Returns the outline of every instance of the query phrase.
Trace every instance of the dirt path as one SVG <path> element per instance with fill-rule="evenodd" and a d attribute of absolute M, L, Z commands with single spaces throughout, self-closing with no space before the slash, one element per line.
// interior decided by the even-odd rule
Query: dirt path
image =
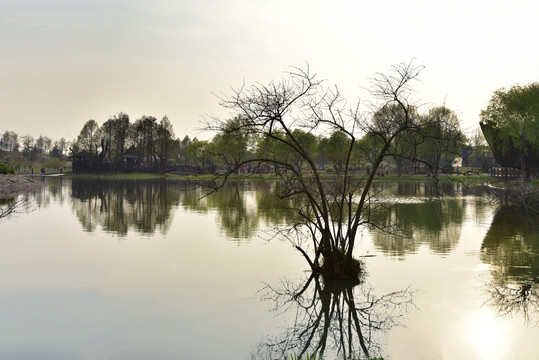
<path fill-rule="evenodd" d="M 13 197 L 20 194 L 41 188 L 43 185 L 43 183 L 35 181 L 29 178 L 9 174 L 5 175 L 0 173 L 0 199 L 4 199 Z"/>

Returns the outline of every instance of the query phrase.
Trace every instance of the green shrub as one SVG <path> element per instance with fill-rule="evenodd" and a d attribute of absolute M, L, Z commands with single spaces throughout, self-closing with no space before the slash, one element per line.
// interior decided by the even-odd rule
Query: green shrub
<path fill-rule="evenodd" d="M 2 164 L 0 164 L 0 174 L 15 174 L 15 170 L 7 167 L 6 165 Z"/>

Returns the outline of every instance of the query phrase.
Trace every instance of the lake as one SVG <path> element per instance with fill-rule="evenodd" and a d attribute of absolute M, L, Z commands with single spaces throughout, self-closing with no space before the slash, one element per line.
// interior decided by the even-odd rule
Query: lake
<path fill-rule="evenodd" d="M 290 243 L 274 236 L 276 228 L 290 223 L 291 214 L 274 205 L 275 183 L 235 183 L 218 193 L 201 199 L 202 191 L 183 181 L 95 181 L 47 177 L 48 187 L 31 194 L 28 211 L 0 220 L 0 359 L 25 360 L 48 359 L 275 359 L 324 349 L 325 359 L 379 357 L 386 359 L 539 359 L 537 344 L 539 330 L 539 235 L 528 218 L 516 210 L 497 210 L 480 191 L 453 184 L 442 187 L 444 197 L 432 197 L 436 190 L 432 184 L 412 183 L 385 185 L 378 201 L 385 207 L 377 214 L 380 224 L 398 223 L 411 236 L 401 237 L 369 229 L 360 234 L 356 254 L 361 257 L 366 271 L 358 284 L 332 284 L 309 276 L 307 263 Z"/>

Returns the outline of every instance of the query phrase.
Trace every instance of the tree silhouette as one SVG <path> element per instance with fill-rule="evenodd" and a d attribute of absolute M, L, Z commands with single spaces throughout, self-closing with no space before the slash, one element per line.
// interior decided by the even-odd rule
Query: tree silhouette
<path fill-rule="evenodd" d="M 267 285 L 261 291 L 262 299 L 275 303 L 274 312 L 284 319 L 289 318 L 293 319 L 293 323 L 287 326 L 282 333 L 268 336 L 259 346 L 254 357 L 262 359 L 288 358 L 289 354 L 295 354 L 299 359 L 308 354 L 315 354 L 322 356 L 327 352 L 336 354 L 340 359 L 363 358 L 369 359 L 381 355 L 384 335 L 395 326 L 399 325 L 402 318 L 410 308 L 414 308 L 413 299 L 414 291 L 408 289 L 392 292 L 382 295 L 374 295 L 372 287 L 367 283 L 358 281 L 340 280 L 328 281 L 316 275 L 311 275 L 305 282 L 299 285 L 285 280 L 277 287 Z"/>
<path fill-rule="evenodd" d="M 389 74 L 377 74 L 373 80 L 371 93 L 381 104 L 373 105 L 373 113 L 386 106 L 394 105 L 402 109 L 397 117 L 368 116 L 360 112 L 359 108 L 347 109 L 344 101 L 337 88 L 328 87 L 307 69 L 294 68 L 287 79 L 266 85 L 256 84 L 239 88 L 221 99 L 224 107 L 233 110 L 240 121 L 235 127 L 223 119 L 214 119 L 208 123 L 208 129 L 217 131 L 226 136 L 242 135 L 257 138 L 263 145 L 250 157 L 218 171 L 213 190 L 220 190 L 230 175 L 248 164 L 254 172 L 265 166 L 270 166 L 279 177 L 283 185 L 278 196 L 290 202 L 292 209 L 302 218 L 290 228 L 291 240 L 306 260 L 313 272 L 337 278 L 354 278 L 360 271 L 360 264 L 353 256 L 357 234 L 365 226 L 372 225 L 370 218 L 372 187 L 376 171 L 385 159 L 397 155 L 390 151 L 396 138 L 407 135 L 418 145 L 430 137 L 440 139 L 453 136 L 456 131 L 434 132 L 430 131 L 436 124 L 446 129 L 454 129 L 458 124 L 448 121 L 448 117 L 425 117 L 419 121 L 415 114 L 412 85 L 423 68 L 410 63 L 393 67 Z M 304 133 L 319 133 L 332 134 L 338 156 L 332 161 L 339 171 L 338 176 L 325 176 L 315 162 L 316 157 L 295 129 L 300 129 Z M 377 140 L 372 143 L 377 144 L 370 174 L 359 176 L 353 172 L 357 142 L 364 133 Z M 425 161 L 418 157 L 418 151 L 405 154 L 409 160 Z M 298 167 L 298 159 L 302 160 L 302 167 Z"/>

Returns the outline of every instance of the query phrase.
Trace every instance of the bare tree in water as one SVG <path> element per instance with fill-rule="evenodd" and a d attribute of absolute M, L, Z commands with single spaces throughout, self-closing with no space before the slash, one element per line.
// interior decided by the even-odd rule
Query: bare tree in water
<path fill-rule="evenodd" d="M 257 139 L 257 146 L 251 150 L 251 157 L 236 161 L 223 152 L 217 155 L 226 166 L 222 166 L 214 185 L 217 190 L 223 186 L 229 176 L 247 167 L 252 172 L 270 169 L 280 177 L 281 183 L 279 197 L 287 202 L 300 219 L 289 228 L 288 237 L 305 258 L 313 272 L 336 278 L 356 277 L 360 270 L 360 262 L 352 256 L 358 233 L 364 226 L 375 226 L 370 217 L 374 176 L 386 158 L 399 156 L 414 161 L 422 161 L 417 150 L 433 133 L 430 129 L 445 119 L 416 116 L 418 107 L 414 105 L 412 86 L 423 68 L 412 63 L 403 63 L 392 68 L 389 74 L 377 74 L 373 79 L 371 93 L 377 100 L 366 113 L 361 113 L 359 105 L 349 109 L 337 87 L 330 87 L 307 69 L 293 68 L 286 79 L 266 85 L 260 84 L 246 85 L 221 98 L 223 106 L 234 112 L 234 126 L 228 121 L 221 119 L 210 119 L 207 128 L 230 138 L 247 137 Z M 338 132 L 347 138 L 346 147 L 342 150 L 339 173 L 325 174 L 319 168 L 303 134 L 331 134 Z M 362 136 L 369 136 L 375 145 L 371 171 L 367 174 L 355 172 L 354 153 Z M 410 151 L 396 154 L 392 150 L 392 144 L 400 137 L 405 137 Z M 398 116 L 374 116 L 378 111 L 390 106 L 399 108 Z M 449 142 L 450 131 L 435 136 L 445 136 Z M 445 129 L 459 124 L 443 124 Z"/>

